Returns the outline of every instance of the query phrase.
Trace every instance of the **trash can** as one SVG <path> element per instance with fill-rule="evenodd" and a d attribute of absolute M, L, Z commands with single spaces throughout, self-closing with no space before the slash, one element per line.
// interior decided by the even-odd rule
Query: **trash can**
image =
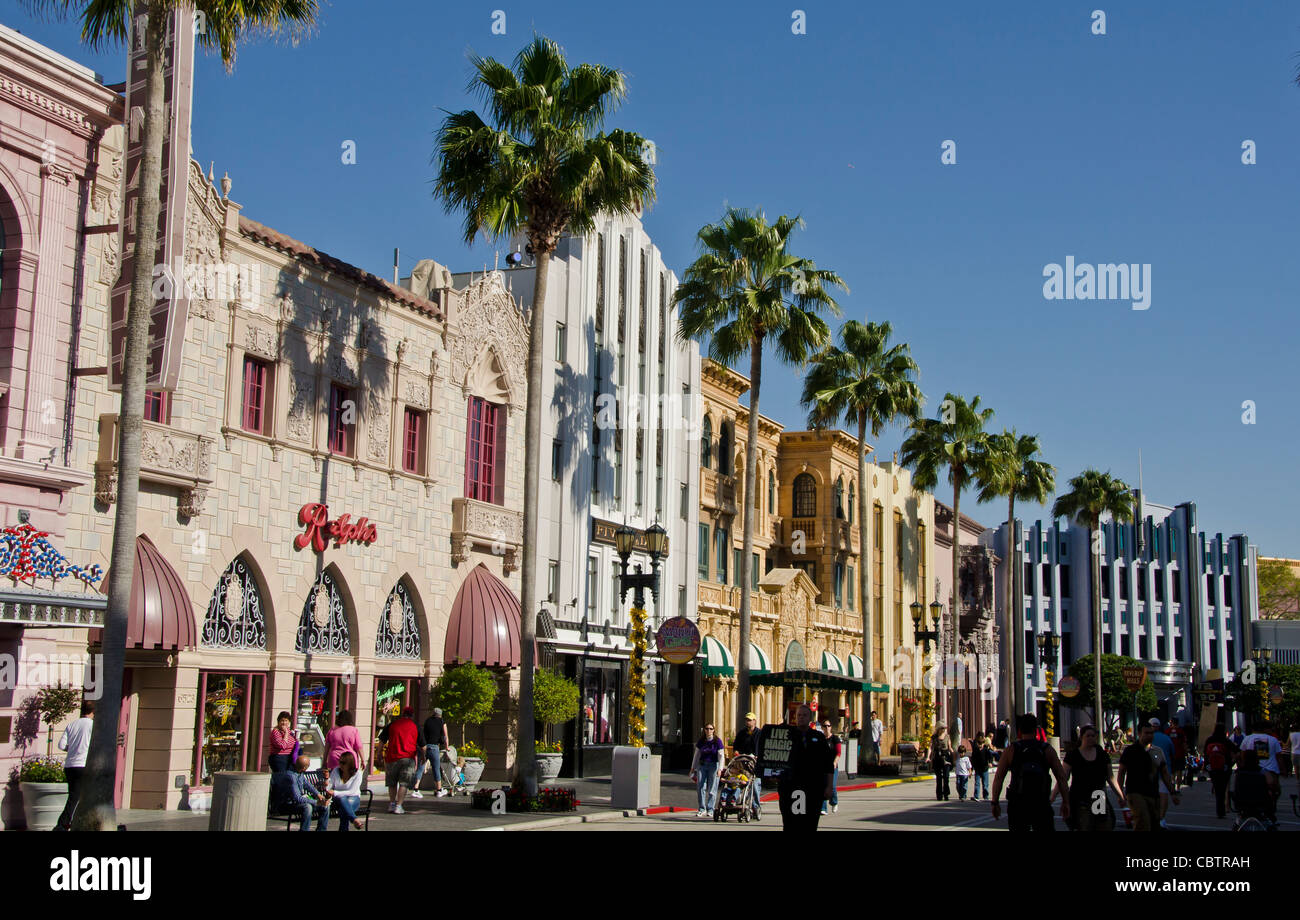
<path fill-rule="evenodd" d="M 859 738 L 849 738 L 845 746 L 845 762 L 842 767 L 844 772 L 847 777 L 856 777 L 859 769 Z"/>
<path fill-rule="evenodd" d="M 614 808 L 629 809 L 650 808 L 651 753 L 648 747 L 618 746 L 613 749 L 611 784 L 611 804 Z"/>
<path fill-rule="evenodd" d="M 259 772 L 225 772 L 215 774 L 208 831 L 235 831 L 252 830 L 261 831 L 266 829 L 270 789 L 271 774 Z"/>

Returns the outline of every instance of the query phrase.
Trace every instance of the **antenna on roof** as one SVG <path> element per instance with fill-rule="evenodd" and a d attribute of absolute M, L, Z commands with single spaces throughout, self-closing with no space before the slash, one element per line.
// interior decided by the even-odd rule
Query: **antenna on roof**
<path fill-rule="evenodd" d="M 399 259 L 400 249 L 395 247 L 394 251 L 393 274 L 393 283 L 396 287 L 399 281 Z"/>

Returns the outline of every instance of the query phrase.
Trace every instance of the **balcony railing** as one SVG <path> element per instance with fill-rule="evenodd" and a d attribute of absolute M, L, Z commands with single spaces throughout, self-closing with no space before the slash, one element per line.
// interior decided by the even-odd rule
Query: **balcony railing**
<path fill-rule="evenodd" d="M 702 501 L 707 505 L 711 505 L 724 513 L 734 514 L 737 510 L 736 503 L 736 485 L 734 477 L 721 474 L 704 468 L 701 472 Z"/>
<path fill-rule="evenodd" d="M 805 544 L 810 545 L 816 540 L 817 522 L 815 518 L 796 518 L 789 521 L 789 530 L 787 534 L 787 542 L 793 546 L 797 534 L 802 533 Z"/>
<path fill-rule="evenodd" d="M 502 506 L 465 497 L 452 500 L 453 516 L 451 534 L 453 562 L 467 562 L 474 548 L 483 548 L 503 557 L 503 572 L 508 575 L 518 567 L 518 554 L 522 543 L 523 513 Z"/>
<path fill-rule="evenodd" d="M 143 421 L 141 450 L 141 480 L 180 488 L 178 511 L 182 516 L 192 517 L 202 512 L 208 487 L 213 481 L 214 439 L 150 421 Z M 102 414 L 99 426 L 100 441 L 95 466 L 95 500 L 110 506 L 117 501 L 118 419 L 117 414 Z"/>

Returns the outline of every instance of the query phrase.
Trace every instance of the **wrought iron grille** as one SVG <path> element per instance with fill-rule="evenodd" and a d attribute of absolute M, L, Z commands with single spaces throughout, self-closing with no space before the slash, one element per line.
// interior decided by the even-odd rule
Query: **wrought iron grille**
<path fill-rule="evenodd" d="M 302 613 L 296 635 L 295 650 L 301 653 L 314 653 L 330 655 L 351 655 L 349 631 L 342 598 L 335 582 L 328 572 L 323 572 L 309 592 Z"/>
<path fill-rule="evenodd" d="M 264 650 L 266 646 L 266 633 L 260 593 L 250 570 L 242 559 L 236 559 L 223 573 L 213 593 L 204 622 L 200 640 L 202 647 Z"/>
<path fill-rule="evenodd" d="M 420 659 L 422 655 L 421 639 L 412 602 L 404 585 L 400 582 L 391 590 L 380 617 L 380 623 L 375 645 L 375 656 L 379 658 L 398 659 Z M 400 617 L 400 629 L 394 631 L 393 620 Z"/>

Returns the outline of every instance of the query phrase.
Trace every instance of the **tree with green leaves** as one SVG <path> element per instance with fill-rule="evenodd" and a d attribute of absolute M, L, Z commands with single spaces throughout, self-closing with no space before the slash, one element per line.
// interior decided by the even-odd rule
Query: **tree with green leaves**
<path fill-rule="evenodd" d="M 952 654 L 954 661 L 959 653 L 960 629 L 960 612 L 959 577 L 961 544 L 960 505 L 961 491 L 969 484 L 978 484 L 979 473 L 986 467 L 985 455 L 988 449 L 988 434 L 984 428 L 994 413 L 990 408 L 980 409 L 980 396 L 975 396 L 969 403 L 962 397 L 948 392 L 941 404 L 938 418 L 916 420 L 911 427 L 912 432 L 900 447 L 900 463 L 914 469 L 913 488 L 930 492 L 938 485 L 939 469 L 946 469 L 953 492 L 952 596 L 948 605 L 952 630 L 950 647 L 940 651 L 942 655 Z M 956 706 L 955 689 L 947 716 L 954 751 L 959 743 L 955 716 Z"/>
<path fill-rule="evenodd" d="M 981 487 L 977 500 L 982 503 L 1004 496 L 1008 499 L 1007 540 L 1007 577 L 1005 581 L 1005 628 L 1011 632 L 1012 639 L 1011 666 L 1004 681 L 1004 690 L 1011 690 L 1010 702 L 1016 715 L 1026 712 L 1024 669 L 1026 658 L 1023 606 L 1015 603 L 1015 586 L 1019 571 L 1017 556 L 1020 545 L 1015 533 L 1015 504 L 1017 499 L 1042 504 L 1055 489 L 1055 468 L 1040 458 L 1040 444 L 1036 436 L 1018 435 L 1014 429 L 990 436 L 984 469 L 980 473 Z"/>
<path fill-rule="evenodd" d="M 162 155 L 168 127 L 165 115 L 165 47 L 174 11 L 189 8 L 204 19 L 195 32 L 197 46 L 218 51 L 228 72 L 233 68 L 238 43 L 250 35 L 288 31 L 298 37 L 312 26 L 318 11 L 318 0 L 26 0 L 32 11 L 61 18 L 71 15 L 81 21 L 81 38 L 93 51 L 126 44 L 132 19 L 145 16 L 144 45 L 147 55 L 142 144 L 136 217 L 138 227 L 133 250 L 133 272 L 127 309 L 118 432 L 118 486 L 103 639 L 102 691 L 105 705 L 97 706 L 75 828 L 81 830 L 115 830 L 116 743 L 137 529 L 137 513 L 154 276 L 158 252 L 157 231 L 161 210 Z"/>
<path fill-rule="evenodd" d="M 465 739 L 465 728 L 467 724 L 479 725 L 491 719 L 499 687 L 496 676 L 489 670 L 473 663 L 461 663 L 445 669 L 431 687 L 430 696 L 431 706 L 441 708 L 447 721 L 461 724 L 461 741 L 463 746 Z"/>
<path fill-rule="evenodd" d="M 801 403 L 809 412 L 809 426 L 818 429 L 838 424 L 841 420 L 856 425 L 858 441 L 857 511 L 861 561 L 858 573 L 862 615 L 862 660 L 869 679 L 873 673 L 873 624 L 870 606 L 868 552 L 868 508 L 866 482 L 868 444 L 865 439 L 868 430 L 877 439 L 886 425 L 901 419 L 911 424 L 920 414 L 924 398 L 915 379 L 920 372 L 906 343 L 891 345 L 892 325 L 888 322 L 874 323 L 849 320 L 840 329 L 840 346 L 830 345 L 816 355 L 804 383 Z M 865 715 L 871 711 L 870 698 L 864 693 L 861 712 Z"/>
<path fill-rule="evenodd" d="M 435 157 L 437 165 L 434 193 L 449 213 L 463 212 L 465 243 L 470 244 L 480 232 L 493 240 L 524 234 L 536 259 L 530 330 L 526 411 L 522 547 L 520 713 L 533 710 L 536 618 L 538 602 L 538 471 L 541 465 L 541 439 L 545 312 L 551 258 L 563 234 L 583 235 L 593 230 L 598 216 L 635 214 L 654 200 L 655 175 L 645 156 L 646 141 L 638 134 L 622 130 L 602 131 L 605 121 L 625 99 L 628 87 L 623 72 L 599 65 L 582 64 L 571 68 L 558 43 L 537 35 L 509 65 L 471 54 L 474 76 L 469 89 L 483 99 L 486 117 L 471 109 L 447 114 L 437 134 Z M 515 784 L 529 794 L 536 794 L 537 781 L 533 757 L 517 756 Z M 532 751 L 535 740 L 532 719 L 519 719 L 517 751 Z"/>
<path fill-rule="evenodd" d="M 1099 660 L 1091 653 L 1078 658 L 1068 666 L 1067 673 L 1079 681 L 1079 693 L 1072 698 L 1058 697 L 1059 705 L 1078 710 L 1092 709 L 1095 725 L 1103 735 L 1122 724 L 1123 716 L 1134 710 L 1134 693 L 1127 688 L 1122 672 L 1124 667 L 1141 667 L 1143 663 L 1132 657 L 1102 653 Z M 1150 715 L 1158 710 L 1158 699 L 1149 676 L 1137 694 L 1136 704 L 1139 715 Z M 1097 693 L 1097 672 L 1101 674 L 1101 694 Z M 1099 697 L 1103 708 L 1099 709 L 1097 701 Z"/>
<path fill-rule="evenodd" d="M 1258 602 L 1259 611 L 1261 619 L 1300 619 L 1300 577 L 1290 561 L 1281 559 L 1259 559 L 1257 570 Z"/>
<path fill-rule="evenodd" d="M 736 731 L 740 731 L 742 715 L 750 709 L 749 654 L 751 623 L 751 570 L 754 538 L 757 450 L 764 347 L 771 344 L 780 360 L 800 367 L 829 341 L 830 331 L 821 314 L 824 310 L 838 316 L 840 311 L 830 289 L 848 290 L 839 274 L 817 267 L 813 260 L 792 254 L 789 247 L 795 230 L 804 227 L 801 218 L 784 216 L 769 224 L 762 211 L 729 208 L 718 223 L 706 225 L 698 233 L 701 253 L 686 272 L 673 297 L 679 310 L 679 336 L 686 340 L 709 336 L 709 354 L 715 361 L 728 366 L 748 353 L 750 359 L 748 425 L 743 487 L 743 547 L 736 577 L 740 589 Z"/>
<path fill-rule="evenodd" d="M 580 693 L 577 683 L 566 678 L 557 671 L 541 667 L 536 673 L 534 685 L 534 719 L 548 728 L 568 722 L 577 717 L 580 707 Z"/>
<path fill-rule="evenodd" d="M 1108 516 L 1118 523 L 1131 522 L 1134 512 L 1134 496 L 1127 484 L 1095 469 L 1088 469 L 1069 481 L 1069 492 L 1056 498 L 1052 513 L 1054 518 L 1066 518 L 1088 528 L 1092 608 L 1092 633 L 1095 671 L 1093 686 L 1095 712 L 1103 712 L 1101 663 L 1102 641 L 1101 614 L 1101 585 L 1100 562 L 1105 547 L 1100 532 L 1101 517 Z"/>

